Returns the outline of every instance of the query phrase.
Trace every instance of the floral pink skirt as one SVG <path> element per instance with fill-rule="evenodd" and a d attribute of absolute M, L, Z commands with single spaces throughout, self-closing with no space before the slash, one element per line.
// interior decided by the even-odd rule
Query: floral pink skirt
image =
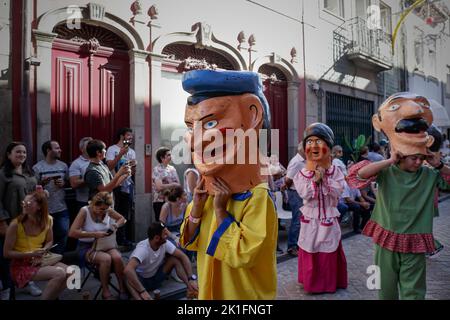
<path fill-rule="evenodd" d="M 23 259 L 12 259 L 10 268 L 11 272 L 11 277 L 14 282 L 18 288 L 22 288 L 26 286 L 32 279 L 36 274 L 39 269 L 39 266 L 33 266 L 30 258 Z"/>

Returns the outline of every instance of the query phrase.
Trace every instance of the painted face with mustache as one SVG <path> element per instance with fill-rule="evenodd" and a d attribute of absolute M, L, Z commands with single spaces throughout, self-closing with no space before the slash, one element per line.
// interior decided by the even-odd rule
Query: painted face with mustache
<path fill-rule="evenodd" d="M 430 108 L 430 104 L 426 98 L 409 92 L 405 92 L 395 94 L 388 98 L 379 108 L 377 114 L 372 117 L 372 124 L 377 131 L 382 132 L 388 137 L 392 148 L 391 152 L 399 152 L 406 156 L 420 154 L 427 155 L 427 148 L 433 144 L 434 138 L 427 133 L 427 130 L 433 121 L 433 116 Z"/>

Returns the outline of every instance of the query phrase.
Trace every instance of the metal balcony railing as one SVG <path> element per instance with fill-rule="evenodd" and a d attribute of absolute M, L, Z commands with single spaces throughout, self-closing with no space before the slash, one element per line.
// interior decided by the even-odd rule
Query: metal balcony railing
<path fill-rule="evenodd" d="M 334 56 L 335 62 L 342 58 L 344 55 L 349 59 L 362 66 L 381 70 L 387 70 L 392 68 L 393 57 L 391 51 L 391 39 L 390 35 L 380 29 L 370 29 L 364 19 L 357 17 L 347 21 L 333 32 L 334 50 Z"/>

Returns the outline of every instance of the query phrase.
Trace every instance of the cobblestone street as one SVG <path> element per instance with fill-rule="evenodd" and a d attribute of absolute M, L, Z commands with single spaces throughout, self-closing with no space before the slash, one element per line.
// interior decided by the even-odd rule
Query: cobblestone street
<path fill-rule="evenodd" d="M 343 240 L 343 244 L 348 266 L 348 288 L 345 290 L 339 290 L 333 294 L 308 294 L 304 292 L 302 287 L 297 280 L 297 259 L 291 259 L 282 263 L 278 264 L 278 295 L 277 299 L 285 300 L 295 300 L 299 299 L 316 300 L 365 300 L 378 299 L 377 291 L 367 289 L 366 282 L 369 276 L 366 272 L 368 266 L 372 265 L 373 257 L 373 246 L 371 238 L 361 235 L 355 235 Z M 444 245 L 444 249 L 438 257 L 434 259 L 427 259 L 427 299 L 450 299 L 450 199 L 448 198 L 439 204 L 440 217 L 434 219 L 434 236 Z"/>

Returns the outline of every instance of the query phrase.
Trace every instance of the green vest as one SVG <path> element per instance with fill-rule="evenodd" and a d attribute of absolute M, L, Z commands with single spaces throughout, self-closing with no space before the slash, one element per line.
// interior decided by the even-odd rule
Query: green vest
<path fill-rule="evenodd" d="M 423 166 L 416 172 L 409 172 L 402 170 L 397 166 L 392 166 L 383 170 L 377 176 L 378 188 L 377 201 L 371 219 L 378 223 L 383 229 L 400 234 L 432 234 L 433 218 L 435 213 L 434 202 L 434 198 L 437 187 L 444 190 L 450 190 L 450 185 L 444 181 L 438 171 L 427 167 Z"/>

